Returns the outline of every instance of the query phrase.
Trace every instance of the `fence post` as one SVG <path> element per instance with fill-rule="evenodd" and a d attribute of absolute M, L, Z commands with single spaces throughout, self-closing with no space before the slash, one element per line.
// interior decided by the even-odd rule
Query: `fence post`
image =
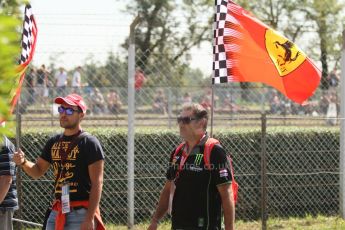
<path fill-rule="evenodd" d="M 133 229 L 134 225 L 134 134 L 135 136 L 134 127 L 135 100 L 134 80 L 135 68 L 135 46 L 134 31 L 136 26 L 139 22 L 139 15 L 133 21 L 130 26 L 129 46 L 128 51 L 128 128 L 127 151 L 127 187 L 128 191 L 127 198 L 128 220 L 128 229 Z"/>
<path fill-rule="evenodd" d="M 261 204 L 262 224 L 262 230 L 266 230 L 267 228 L 267 171 L 266 150 L 266 131 L 267 123 L 266 114 L 262 112 L 261 119 L 261 184 L 262 188 L 261 199 Z"/>
<path fill-rule="evenodd" d="M 340 168 L 340 184 L 340 193 L 339 197 L 340 201 L 339 202 L 341 216 L 344 220 L 345 218 L 345 177 L 344 173 L 345 169 L 345 123 L 344 119 L 345 117 L 345 81 L 344 83 L 345 75 L 345 31 L 343 31 L 343 43 L 341 55 L 341 72 L 340 91 L 340 99 L 341 97 L 340 104 L 341 102 L 340 109 L 340 125 L 341 123 L 340 132 L 340 160 L 339 164 Z"/>
<path fill-rule="evenodd" d="M 266 95 L 265 88 L 263 87 L 260 89 L 262 90 L 261 97 L 261 113 L 265 113 L 265 101 Z"/>

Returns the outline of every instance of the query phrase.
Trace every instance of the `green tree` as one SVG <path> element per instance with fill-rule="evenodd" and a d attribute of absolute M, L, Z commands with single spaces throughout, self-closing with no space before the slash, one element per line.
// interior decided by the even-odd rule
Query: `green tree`
<path fill-rule="evenodd" d="M 19 12 L 19 7 L 22 2 L 21 0 L 0 0 L 0 14 L 5 14 L 14 16 L 19 17 L 20 11 Z"/>
<path fill-rule="evenodd" d="M 111 52 L 109 52 L 104 69 L 104 73 L 105 71 L 107 81 L 109 84 L 109 86 L 116 87 L 127 87 L 128 82 L 127 77 L 127 63 L 126 63 L 122 61 L 121 60 L 118 55 L 115 55 Z"/>
<path fill-rule="evenodd" d="M 83 67 L 85 78 L 85 82 L 86 82 L 88 86 L 95 87 L 96 87 L 100 86 L 99 81 L 97 78 L 98 71 L 99 65 L 95 62 L 94 57 L 91 53 L 85 60 L 85 64 Z"/>
<path fill-rule="evenodd" d="M 134 0 L 128 6 L 126 12 L 130 12 L 134 16 L 139 14 L 140 19 L 140 23 L 135 33 L 135 42 L 137 50 L 136 58 L 137 64 L 145 73 L 149 78 L 148 84 L 158 82 L 165 85 L 181 85 L 185 76 L 185 71 L 189 68 L 186 54 L 189 54 L 191 48 L 199 44 L 204 41 L 210 41 L 212 32 L 210 25 L 213 11 L 213 7 L 210 7 L 209 2 L 204 0 L 189 1 L 187 0 L 180 2 L 169 0 Z M 124 47 L 127 48 L 127 41 Z M 206 20 L 204 15 L 207 15 Z"/>
<path fill-rule="evenodd" d="M 306 19 L 312 21 L 314 25 L 311 25 L 312 30 L 315 31 L 318 37 L 317 42 L 311 44 L 311 48 L 318 47 L 316 53 L 319 57 L 322 66 L 322 70 L 321 89 L 328 89 L 329 85 L 327 78 L 329 71 L 329 62 L 333 62 L 337 63 L 340 58 L 342 26 L 342 11 L 345 5 L 344 3 L 337 0 L 303 0 L 304 6 L 299 9 L 301 12 L 305 13 Z"/>
<path fill-rule="evenodd" d="M 85 61 L 85 65 L 83 67 L 85 79 L 89 86 L 94 87 L 127 87 L 127 63 L 123 62 L 118 56 L 113 54 L 114 53 L 109 52 L 107 59 L 105 64 L 103 65 L 95 61 L 93 56 L 91 55 L 88 56 Z"/>
<path fill-rule="evenodd" d="M 8 120 L 11 118 L 10 109 L 9 105 L 13 95 L 13 90 L 16 85 L 20 76 L 15 72 L 16 64 L 15 60 L 18 60 L 20 52 L 18 28 L 20 21 L 13 16 L 8 15 L 8 10 L 2 8 L 0 12 L 0 72 L 0 120 Z M 0 128 L 0 134 L 6 133 L 9 134 L 7 129 Z"/>

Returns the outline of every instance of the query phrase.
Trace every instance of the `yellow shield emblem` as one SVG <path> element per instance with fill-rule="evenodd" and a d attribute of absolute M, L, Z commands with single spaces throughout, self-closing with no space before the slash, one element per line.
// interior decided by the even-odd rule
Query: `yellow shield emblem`
<path fill-rule="evenodd" d="M 286 38 L 279 34 L 275 31 L 271 29 L 267 29 L 265 34 L 265 38 L 266 48 L 268 52 L 270 57 L 274 64 L 280 76 L 282 77 L 292 72 L 302 64 L 306 58 L 306 56 L 296 45 L 291 42 Z"/>

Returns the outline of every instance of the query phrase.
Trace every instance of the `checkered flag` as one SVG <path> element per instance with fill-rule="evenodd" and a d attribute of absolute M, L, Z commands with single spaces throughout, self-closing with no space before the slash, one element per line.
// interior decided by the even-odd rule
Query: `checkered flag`
<path fill-rule="evenodd" d="M 227 82 L 238 81 L 234 73 L 234 68 L 236 68 L 236 61 L 232 57 L 233 53 L 236 53 L 240 51 L 239 45 L 236 45 L 236 40 L 241 39 L 241 33 L 235 28 L 239 26 L 238 22 L 232 15 L 231 17 L 230 11 L 237 10 L 234 6 L 226 0 L 215 0 L 215 10 L 216 12 L 214 18 L 214 34 L 213 57 L 213 69 L 212 84 L 226 83 Z"/>
<path fill-rule="evenodd" d="M 17 81 L 15 87 L 11 89 L 10 95 L 13 95 L 10 105 L 11 105 L 10 112 L 12 113 L 16 105 L 20 95 L 21 89 L 24 79 L 25 75 L 25 71 L 27 67 L 32 60 L 36 44 L 37 36 L 37 28 L 36 24 L 32 10 L 31 5 L 27 4 L 25 7 L 23 27 L 22 40 L 21 44 L 22 50 L 17 71 L 20 75 L 19 81 Z"/>
<path fill-rule="evenodd" d="M 32 10 L 31 5 L 27 4 L 25 7 L 24 20 L 23 24 L 22 43 L 21 42 L 22 49 L 21 56 L 19 62 L 20 65 L 24 68 L 29 64 L 32 59 L 34 52 L 36 43 L 37 35 L 37 29 L 36 24 Z"/>
<path fill-rule="evenodd" d="M 216 84 L 228 82 L 260 82 L 275 88 L 290 99 L 298 103 L 303 104 L 309 97 L 313 95 L 319 84 L 321 77 L 321 72 L 316 66 L 311 59 L 308 58 L 303 51 L 281 34 L 263 23 L 252 14 L 230 0 L 215 0 L 214 34 L 214 40 L 213 55 L 214 53 L 212 83 Z"/>

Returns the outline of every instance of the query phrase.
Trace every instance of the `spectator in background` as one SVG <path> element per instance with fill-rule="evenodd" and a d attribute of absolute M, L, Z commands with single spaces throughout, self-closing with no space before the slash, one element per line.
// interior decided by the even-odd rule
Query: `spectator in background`
<path fill-rule="evenodd" d="M 24 78 L 26 85 L 25 83 L 25 87 L 27 87 L 28 95 L 27 101 L 27 105 L 30 105 L 34 103 L 35 101 L 35 97 L 34 95 L 35 91 L 34 86 L 35 88 L 36 74 L 36 70 L 32 67 L 30 67 L 28 71 L 26 73 L 25 80 Z"/>
<path fill-rule="evenodd" d="M 137 68 L 135 74 L 135 88 L 136 98 L 135 102 L 137 107 L 141 105 L 142 105 L 142 91 L 142 87 L 146 81 L 146 78 L 143 72 L 140 68 Z"/>
<path fill-rule="evenodd" d="M 328 95 L 325 93 L 323 93 L 320 99 L 319 106 L 319 110 L 322 115 L 326 115 L 327 113 L 328 107 L 330 102 L 329 99 Z"/>
<path fill-rule="evenodd" d="M 146 80 L 145 76 L 143 72 L 140 68 L 138 68 L 136 69 L 135 78 L 135 88 L 136 92 L 140 91 L 142 87 Z"/>
<path fill-rule="evenodd" d="M 78 66 L 75 71 L 73 75 L 72 82 L 71 87 L 72 85 L 73 93 L 81 94 L 79 93 L 81 93 L 81 73 L 82 69 L 81 66 Z"/>
<path fill-rule="evenodd" d="M 210 98 L 210 96 L 209 98 L 206 94 L 205 97 L 204 95 L 200 103 L 203 107 L 204 108 L 207 110 L 211 110 L 212 106 L 212 102 Z"/>
<path fill-rule="evenodd" d="M 338 86 L 340 78 L 338 74 L 337 75 L 336 67 L 334 67 L 334 68 L 330 73 L 327 78 L 330 86 L 334 88 Z"/>
<path fill-rule="evenodd" d="M 183 97 L 182 100 L 182 105 L 189 104 L 193 103 L 192 102 L 192 98 L 189 92 L 186 92 Z"/>
<path fill-rule="evenodd" d="M 327 107 L 326 119 L 326 123 L 330 125 L 336 125 L 337 121 L 337 117 L 338 111 L 337 113 L 338 108 L 337 103 L 337 96 L 335 94 L 331 94 L 333 95 L 330 95 L 328 108 Z"/>
<path fill-rule="evenodd" d="M 45 65 L 43 64 L 37 71 L 36 91 L 36 95 L 38 99 L 38 101 L 41 105 L 42 107 L 45 103 L 45 93 L 48 89 L 47 90 L 48 82 L 48 76 L 49 72 L 46 69 Z"/>
<path fill-rule="evenodd" d="M 240 108 L 241 110 L 240 106 L 236 105 L 233 101 L 232 97 L 230 93 L 226 93 L 226 95 L 223 102 L 223 108 L 228 109 L 233 112 L 237 112 Z"/>
<path fill-rule="evenodd" d="M 202 98 L 200 103 L 205 109 L 210 110 L 212 107 L 212 89 L 208 88 L 206 89 L 206 93 Z M 214 108 L 216 108 L 216 105 L 218 101 L 219 97 L 215 95 L 214 94 L 213 101 Z"/>
<path fill-rule="evenodd" d="M 16 184 L 16 171 L 17 169 L 15 163 L 12 161 L 15 150 L 14 146 L 7 137 L 2 137 L 4 138 L 0 138 L 1 141 L 0 146 L 1 147 L 0 152 L 0 230 L 12 230 L 13 228 L 12 220 L 14 211 L 18 209 L 18 204 Z M 3 127 L 4 123 L 1 124 Z"/>
<path fill-rule="evenodd" d="M 296 115 L 304 115 L 305 113 L 304 111 L 304 107 L 301 105 L 297 103 L 292 103 L 291 106 L 291 114 Z"/>
<path fill-rule="evenodd" d="M 163 90 L 162 89 L 158 89 L 155 96 L 154 97 L 153 103 L 152 108 L 153 106 L 153 111 L 157 113 L 161 113 L 166 114 L 167 110 L 167 102 L 166 97 Z"/>
<path fill-rule="evenodd" d="M 119 96 L 115 91 L 114 89 L 111 89 L 107 96 L 108 109 L 111 114 L 118 114 L 121 108 L 122 104 L 122 103 Z"/>
<path fill-rule="evenodd" d="M 102 94 L 98 88 L 95 88 L 94 90 L 94 94 L 92 95 L 93 103 L 93 113 L 95 114 L 99 114 L 104 113 L 104 108 L 105 102 L 104 98 Z"/>
<path fill-rule="evenodd" d="M 273 92 L 273 93 L 270 103 L 270 113 L 274 114 L 278 114 L 282 113 L 282 103 L 277 93 L 278 92 Z"/>
<path fill-rule="evenodd" d="M 55 76 L 55 85 L 57 88 L 57 94 L 63 96 L 65 96 L 66 93 L 67 79 L 68 78 L 67 73 L 62 66 L 61 68 L 60 66 L 58 74 L 57 72 Z"/>

